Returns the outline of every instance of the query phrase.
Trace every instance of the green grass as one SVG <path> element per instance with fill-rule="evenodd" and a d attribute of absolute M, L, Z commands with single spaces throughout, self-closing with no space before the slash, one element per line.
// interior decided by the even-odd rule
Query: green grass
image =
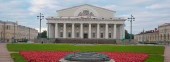
<path fill-rule="evenodd" d="M 150 58 L 145 61 L 147 62 L 164 62 L 164 56 L 160 55 L 151 55 L 148 57 Z"/>
<path fill-rule="evenodd" d="M 14 62 L 26 62 L 26 60 L 24 60 L 24 59 L 20 54 L 16 53 L 12 53 L 11 56 L 13 58 Z"/>
<path fill-rule="evenodd" d="M 12 52 L 27 51 L 73 51 L 88 52 L 126 52 L 141 53 L 146 53 L 150 55 L 149 59 L 145 62 L 163 62 L 163 58 L 165 57 L 161 56 L 164 54 L 164 47 L 162 46 L 124 46 L 108 45 L 102 45 L 86 46 L 76 46 L 72 44 L 8 44 L 7 46 L 8 50 Z M 17 55 L 13 55 L 13 57 L 20 57 L 18 53 Z"/>

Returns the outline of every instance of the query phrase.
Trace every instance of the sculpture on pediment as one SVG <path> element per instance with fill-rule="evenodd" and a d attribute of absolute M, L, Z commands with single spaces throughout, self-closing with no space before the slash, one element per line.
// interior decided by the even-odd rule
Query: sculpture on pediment
<path fill-rule="evenodd" d="M 94 14 L 88 10 L 84 10 L 81 12 L 79 12 L 78 16 L 85 16 L 89 18 L 90 17 L 94 16 Z"/>

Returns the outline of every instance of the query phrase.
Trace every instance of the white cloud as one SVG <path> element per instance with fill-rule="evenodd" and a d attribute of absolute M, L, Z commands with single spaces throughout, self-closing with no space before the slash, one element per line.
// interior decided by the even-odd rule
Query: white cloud
<path fill-rule="evenodd" d="M 42 26 L 41 31 L 41 32 L 46 31 L 47 31 L 47 28 L 43 28 Z M 39 31 L 37 32 L 40 32 L 40 28 L 36 28 L 35 29 Z"/>
<path fill-rule="evenodd" d="M 135 4 L 140 4 L 152 1 L 154 0 L 127 0 L 130 1 L 126 3 L 131 3 L 131 2 Z"/>
<path fill-rule="evenodd" d="M 118 10 L 118 6 L 114 5 L 106 5 L 108 6 L 104 6 L 102 7 L 107 9 L 116 11 L 117 8 Z"/>
<path fill-rule="evenodd" d="M 149 6 L 148 6 L 145 8 L 152 9 L 159 9 L 170 8 L 170 4 L 154 4 Z"/>
<path fill-rule="evenodd" d="M 13 0 L 6 2 L 5 3 L 5 0 L 0 2 L 0 9 L 1 7 L 0 14 L 0 19 L 10 20 L 15 21 L 17 21 L 22 25 L 37 28 L 35 29 L 39 30 L 39 22 L 36 17 L 40 12 L 44 14 L 45 17 L 57 15 L 56 10 L 62 9 L 68 7 L 70 7 L 83 4 L 89 4 L 96 5 L 100 7 L 106 8 L 112 10 L 117 11 L 116 15 L 114 16 L 125 17 L 129 17 L 132 13 L 136 18 L 136 19 L 133 23 L 133 32 L 136 33 L 137 33 L 143 30 L 143 28 L 147 30 L 148 29 L 152 29 L 156 27 L 160 24 L 162 24 L 168 22 L 169 22 L 170 18 L 169 12 L 170 10 L 170 2 L 167 2 L 168 0 L 161 1 L 157 0 L 121 0 L 117 1 L 109 0 L 105 1 L 107 0 L 27 0 L 29 1 L 22 0 L 24 1 L 18 0 Z M 42 23 L 42 30 L 46 30 L 46 20 L 44 19 Z M 126 29 L 129 30 L 130 25 L 129 21 L 126 21 Z M 28 6 L 25 6 L 27 2 Z"/>
<path fill-rule="evenodd" d="M 51 11 L 48 9 L 52 9 L 54 11 L 59 8 L 61 7 L 57 5 L 59 4 L 58 0 L 31 0 L 31 7 L 29 9 L 31 12 L 31 14 L 36 14 L 43 11 L 44 10 L 46 10 Z"/>

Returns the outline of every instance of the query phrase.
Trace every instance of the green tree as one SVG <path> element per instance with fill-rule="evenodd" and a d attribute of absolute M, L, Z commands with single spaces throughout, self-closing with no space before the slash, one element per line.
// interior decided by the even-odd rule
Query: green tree
<path fill-rule="evenodd" d="M 38 36 L 39 38 L 41 34 L 41 38 L 47 38 L 47 31 L 46 30 L 44 31 L 43 32 L 38 34 Z"/>
<path fill-rule="evenodd" d="M 125 30 L 125 39 L 130 39 L 130 35 L 132 36 L 132 39 L 134 39 L 134 35 L 132 34 L 129 34 L 127 30 Z"/>

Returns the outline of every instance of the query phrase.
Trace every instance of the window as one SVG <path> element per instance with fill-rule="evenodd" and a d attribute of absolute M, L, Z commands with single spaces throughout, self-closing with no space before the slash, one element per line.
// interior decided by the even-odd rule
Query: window
<path fill-rule="evenodd" d="M 80 26 L 76 25 L 77 28 Z"/>
<path fill-rule="evenodd" d="M 60 37 L 63 37 L 63 32 L 60 32 Z"/>
<path fill-rule="evenodd" d="M 77 31 L 76 36 L 77 37 L 79 37 L 79 33 Z"/>
<path fill-rule="evenodd" d="M 87 25 L 84 25 L 84 27 L 87 27 Z"/>
<path fill-rule="evenodd" d="M 103 17 L 102 19 L 104 19 Z"/>
<path fill-rule="evenodd" d="M 160 40 L 162 40 L 162 34 L 160 37 Z"/>
<path fill-rule="evenodd" d="M 99 26 L 102 28 L 103 28 L 103 25 Z"/>
<path fill-rule="evenodd" d="M 109 33 L 109 38 L 111 38 L 111 33 Z"/>
<path fill-rule="evenodd" d="M 92 33 L 92 37 L 95 38 L 95 33 Z"/>
<path fill-rule="evenodd" d="M 166 34 L 164 34 L 164 41 L 166 38 Z"/>
<path fill-rule="evenodd" d="M 109 27 L 110 28 L 111 28 L 110 24 Z"/>
<path fill-rule="evenodd" d="M 168 40 L 170 40 L 170 35 L 168 33 Z"/>
<path fill-rule="evenodd" d="M 68 36 L 69 37 L 71 37 L 71 33 L 69 31 Z"/>
<path fill-rule="evenodd" d="M 8 26 L 7 24 L 6 29 L 9 30 L 10 28 L 9 24 Z"/>
<path fill-rule="evenodd" d="M 100 37 L 103 38 L 103 33 L 100 33 Z"/>
<path fill-rule="evenodd" d="M 61 29 L 63 26 L 64 25 L 60 25 Z"/>

